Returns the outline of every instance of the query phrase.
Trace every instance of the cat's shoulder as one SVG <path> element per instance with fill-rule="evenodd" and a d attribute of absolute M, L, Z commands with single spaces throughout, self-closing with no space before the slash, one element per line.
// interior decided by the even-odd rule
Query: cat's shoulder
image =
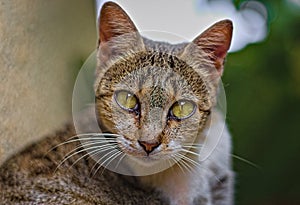
<path fill-rule="evenodd" d="M 146 196 L 149 198 L 149 204 L 162 204 L 157 194 L 152 193 L 146 190 L 139 189 L 124 182 L 124 177 L 107 170 L 100 169 L 96 175 L 91 175 L 91 171 L 95 163 L 85 152 L 79 153 L 65 160 L 72 153 L 80 148 L 79 142 L 73 142 L 75 138 L 76 133 L 72 124 L 68 124 L 64 128 L 59 130 L 37 142 L 29 146 L 6 161 L 0 168 L 0 204 L 29 204 L 33 203 L 46 204 L 143 204 Z M 71 144 L 69 140 L 73 140 Z"/>

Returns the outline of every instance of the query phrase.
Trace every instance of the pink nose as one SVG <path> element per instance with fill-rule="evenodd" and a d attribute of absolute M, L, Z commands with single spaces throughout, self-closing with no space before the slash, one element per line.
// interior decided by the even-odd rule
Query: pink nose
<path fill-rule="evenodd" d="M 140 141 L 138 139 L 138 142 L 140 145 L 145 151 L 148 155 L 156 148 L 161 144 L 160 142 L 156 142 L 152 143 L 154 142 Z"/>

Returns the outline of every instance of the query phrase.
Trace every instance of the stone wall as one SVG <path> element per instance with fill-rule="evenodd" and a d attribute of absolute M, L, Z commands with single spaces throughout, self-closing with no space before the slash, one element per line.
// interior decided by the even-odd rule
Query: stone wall
<path fill-rule="evenodd" d="M 0 0 L 0 164 L 11 155 L 25 146 L 58 128 L 71 119 L 71 103 L 73 84 L 77 73 L 83 62 L 93 50 L 96 45 L 96 34 L 94 1 L 90 0 L 15 0 Z"/>

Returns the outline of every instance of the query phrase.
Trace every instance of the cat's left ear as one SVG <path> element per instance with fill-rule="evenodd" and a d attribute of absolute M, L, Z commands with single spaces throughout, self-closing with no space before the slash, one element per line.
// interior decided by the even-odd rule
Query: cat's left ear
<path fill-rule="evenodd" d="M 106 2 L 102 7 L 100 14 L 100 17 L 98 21 L 99 35 L 99 43 L 104 43 L 109 41 L 113 38 L 129 33 L 134 33 L 138 32 L 138 31 L 136 27 L 130 18 L 122 8 L 117 4 L 113 2 Z"/>
<path fill-rule="evenodd" d="M 230 47 L 232 36 L 233 26 L 231 21 L 229 20 L 224 20 L 216 23 L 206 30 L 201 34 L 193 40 L 193 44 L 195 44 L 197 48 L 204 52 L 205 56 L 211 60 L 218 72 L 220 77 L 222 75 L 225 58 Z"/>
<path fill-rule="evenodd" d="M 124 10 L 117 4 L 113 2 L 106 2 L 102 7 L 99 18 L 98 22 L 99 36 L 99 40 L 98 51 L 100 62 L 105 62 L 115 57 L 119 57 L 127 54 L 128 53 L 135 52 L 143 47 L 143 42 L 137 29 L 133 22 Z"/>

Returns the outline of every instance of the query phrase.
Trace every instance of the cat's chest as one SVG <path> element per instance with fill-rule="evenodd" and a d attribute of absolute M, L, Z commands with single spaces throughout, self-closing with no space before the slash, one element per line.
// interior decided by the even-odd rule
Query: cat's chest
<path fill-rule="evenodd" d="M 192 170 L 184 170 L 181 166 L 183 165 L 177 164 L 170 169 L 160 173 L 150 176 L 140 178 L 141 183 L 147 186 L 155 187 L 156 190 L 160 191 L 165 199 L 172 205 L 191 205 L 194 203 L 194 199 L 200 196 L 208 199 L 210 195 L 209 192 L 210 177 L 211 179 L 210 173 L 208 169 L 201 168 L 200 165 L 192 168 Z"/>

